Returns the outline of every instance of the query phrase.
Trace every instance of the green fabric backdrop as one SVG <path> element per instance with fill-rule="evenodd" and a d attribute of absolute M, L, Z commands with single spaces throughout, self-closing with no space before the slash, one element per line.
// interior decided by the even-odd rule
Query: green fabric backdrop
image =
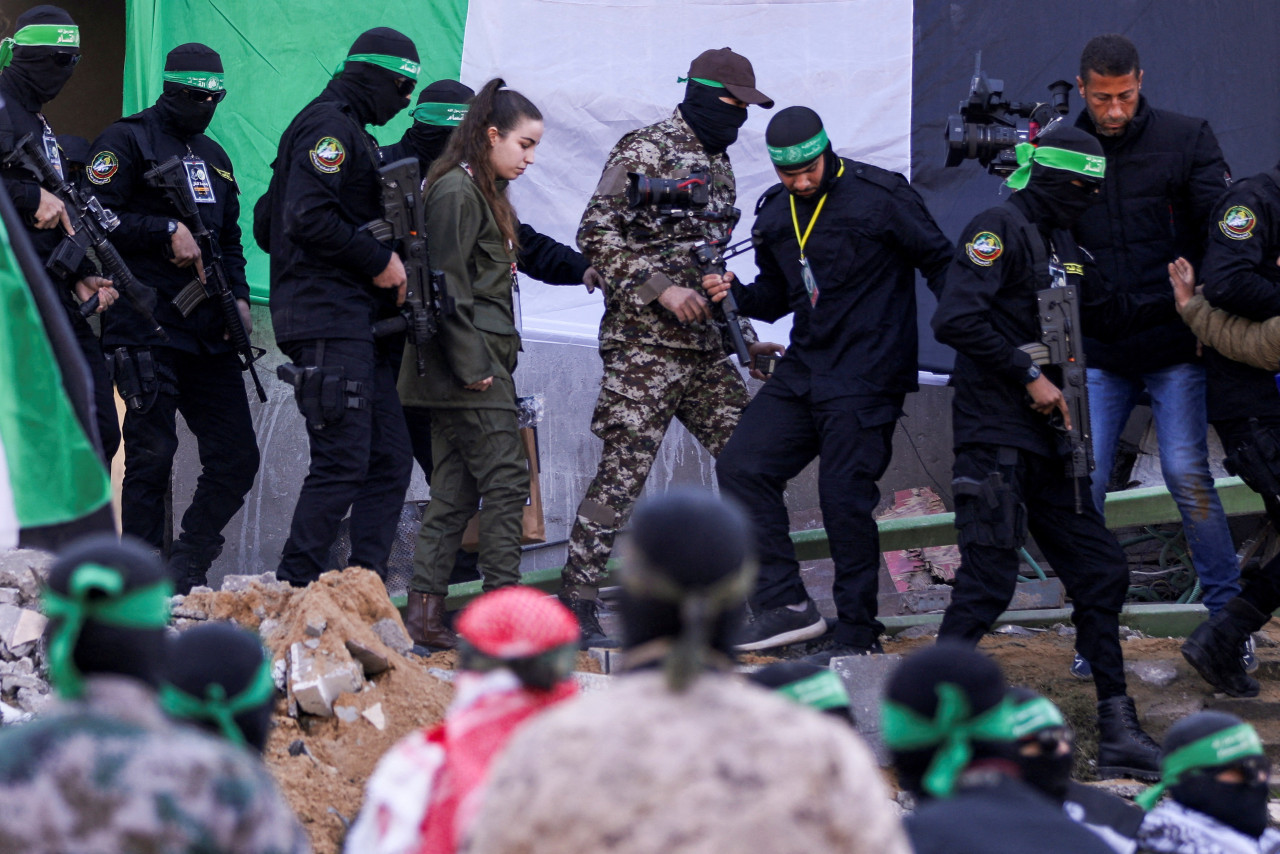
<path fill-rule="evenodd" d="M 161 75 L 167 51 L 180 44 L 199 41 L 218 51 L 223 59 L 228 95 L 218 108 L 208 133 L 228 150 L 241 191 L 241 219 L 249 278 L 255 302 L 265 302 L 268 291 L 268 260 L 251 240 L 252 207 L 265 188 L 280 136 L 292 117 L 321 90 L 355 38 L 366 29 L 388 25 L 408 35 L 417 46 L 423 64 L 419 87 L 437 79 L 459 76 L 468 0 L 382 0 L 378 3 L 321 0 L 126 0 L 127 41 L 124 89 L 124 115 L 130 115 L 154 103 L 162 88 Z M 373 129 L 381 144 L 397 141 L 410 121 L 407 110 L 383 128 Z"/>

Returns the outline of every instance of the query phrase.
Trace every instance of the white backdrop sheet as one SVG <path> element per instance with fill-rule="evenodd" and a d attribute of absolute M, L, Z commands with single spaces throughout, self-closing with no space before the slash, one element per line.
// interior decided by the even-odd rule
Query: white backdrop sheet
<path fill-rule="evenodd" d="M 675 79 L 686 74 L 691 59 L 705 49 L 729 46 L 752 61 L 759 89 L 777 102 L 773 111 L 751 106 L 748 121 L 731 150 L 743 218 L 734 234 L 738 240 L 750 235 L 755 201 L 776 179 L 765 150 L 764 130 L 775 111 L 801 104 L 819 111 L 837 152 L 906 174 L 910 163 L 913 4 L 904 0 L 789 0 L 782 2 L 740 2 L 721 0 L 473 0 L 469 6 L 461 68 L 462 81 L 477 89 L 496 75 L 537 103 L 547 122 L 536 163 L 510 190 L 522 221 L 572 246 L 580 216 L 596 184 L 609 150 L 624 133 L 668 116 L 683 96 L 684 86 Z M 523 278 L 521 291 L 525 334 L 595 340 L 602 309 L 600 293 L 588 295 L 584 288 L 551 287 Z M 787 343 L 789 319 L 770 326 L 758 324 L 762 339 Z M 730 261 L 730 268 L 747 282 L 756 274 L 751 252 Z"/>

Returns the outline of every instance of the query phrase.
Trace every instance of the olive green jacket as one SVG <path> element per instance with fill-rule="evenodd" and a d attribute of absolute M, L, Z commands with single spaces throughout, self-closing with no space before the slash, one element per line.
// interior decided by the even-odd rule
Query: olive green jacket
<path fill-rule="evenodd" d="M 1280 364 L 1280 316 L 1263 321 L 1255 321 L 1214 308 L 1200 295 L 1196 295 L 1182 308 L 1182 318 L 1200 340 L 1226 357 L 1264 370 L 1275 371 Z"/>
<path fill-rule="evenodd" d="M 456 312 L 441 319 L 439 335 L 425 347 L 427 375 L 419 378 L 415 366 L 417 356 L 415 346 L 407 344 L 397 385 L 403 405 L 436 408 L 517 409 L 513 376 L 521 341 L 514 320 L 512 280 L 516 255 L 503 238 L 492 211 L 468 173 L 459 167 L 444 174 L 429 187 L 425 201 L 430 265 L 443 271 L 447 290 L 455 302 Z M 493 383 L 487 391 L 475 392 L 463 387 L 492 375 Z"/>

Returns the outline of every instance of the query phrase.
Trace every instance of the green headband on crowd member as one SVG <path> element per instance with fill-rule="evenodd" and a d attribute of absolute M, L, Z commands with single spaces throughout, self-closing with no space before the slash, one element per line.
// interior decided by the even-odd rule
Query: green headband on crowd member
<path fill-rule="evenodd" d="M 223 74 L 215 72 L 203 71 L 164 71 L 163 76 L 163 81 L 213 92 L 225 91 L 225 83 Z"/>
<path fill-rule="evenodd" d="M 1059 708 L 1051 701 L 1044 697 L 1037 697 L 1019 705 L 1015 705 L 1012 712 L 1011 734 L 1014 739 L 1019 739 L 1025 736 L 1048 728 L 1065 726 L 1065 720 Z"/>
<path fill-rule="evenodd" d="M 337 67 L 334 72 L 335 77 L 341 73 L 348 62 L 362 62 L 372 64 L 409 78 L 416 83 L 421 69 L 420 63 L 403 57 L 380 54 L 365 53 L 348 55 Z"/>
<path fill-rule="evenodd" d="M 798 703 L 822 711 L 834 708 L 847 708 L 850 704 L 850 698 L 842 680 L 834 671 L 826 670 L 775 689 L 777 693 Z"/>
<path fill-rule="evenodd" d="M 1165 790 L 1181 781 L 1182 777 L 1191 771 L 1228 765 L 1240 759 L 1266 755 L 1256 730 L 1246 722 L 1215 732 L 1173 751 L 1162 758 L 1162 775 L 1159 783 L 1138 795 L 1134 800 L 1146 811 L 1153 807 Z"/>
<path fill-rule="evenodd" d="M 1006 185 L 1015 190 L 1024 189 L 1029 181 L 1032 165 L 1038 163 L 1047 167 L 1077 173 L 1084 177 L 1100 180 L 1104 179 L 1106 163 L 1105 157 L 1048 146 L 1037 146 L 1031 143 L 1019 143 L 1015 149 L 1019 168 L 1006 179 Z"/>
<path fill-rule="evenodd" d="M 809 162 L 813 160 L 825 150 L 830 142 L 824 128 L 815 135 L 809 139 L 791 146 L 783 147 L 767 146 L 771 161 L 777 166 L 786 167 Z"/>
<path fill-rule="evenodd" d="M 469 110 L 469 105 L 461 104 L 430 102 L 422 102 L 409 113 L 414 121 L 428 125 L 449 127 L 459 125 Z"/>
<path fill-rule="evenodd" d="M 950 797 L 958 779 L 973 756 L 972 740 L 1013 741 L 1014 704 L 1009 697 L 976 717 L 971 717 L 969 702 L 962 688 L 954 683 L 941 683 L 936 686 L 938 702 L 934 717 L 929 719 L 905 705 L 885 698 L 881 707 L 882 729 L 885 744 L 892 750 L 907 751 L 938 746 L 922 781 L 924 790 L 935 797 Z"/>
<path fill-rule="evenodd" d="M 48 655 L 50 680 L 64 697 L 78 698 L 83 690 L 83 677 L 74 662 L 75 648 L 84 623 L 89 620 L 115 627 L 134 629 L 163 629 L 169 621 L 172 583 L 166 579 L 124 593 L 125 579 L 120 570 L 86 562 L 75 569 L 68 580 L 68 594 L 64 595 L 47 588 L 41 593 L 46 617 L 61 621 L 50 637 Z M 106 594 L 97 598 L 90 598 L 93 593 Z"/>
<path fill-rule="evenodd" d="M 726 88 L 724 84 L 710 79 L 702 78 L 678 77 L 676 81 L 682 83 L 690 81 L 717 88 Z"/>
<path fill-rule="evenodd" d="M 204 698 L 198 698 L 169 683 L 162 684 L 159 691 L 160 702 L 165 711 L 172 716 L 188 720 L 210 721 L 216 723 L 219 729 L 228 740 L 238 745 L 247 746 L 247 740 L 234 719 L 239 714 L 262 705 L 271 699 L 276 689 L 272 673 L 272 660 L 265 655 L 258 669 L 248 686 L 234 697 L 228 698 L 224 686 L 215 682 L 206 685 Z"/>
<path fill-rule="evenodd" d="M 20 29 L 12 36 L 0 40 L 0 71 L 10 63 L 15 46 L 25 46 L 62 47 L 78 49 L 80 45 L 79 26 L 71 24 L 31 24 Z"/>

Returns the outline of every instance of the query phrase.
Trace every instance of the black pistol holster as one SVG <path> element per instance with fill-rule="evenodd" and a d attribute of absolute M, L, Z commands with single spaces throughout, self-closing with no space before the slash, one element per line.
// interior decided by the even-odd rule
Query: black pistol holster
<path fill-rule="evenodd" d="M 1249 418 L 1250 441 L 1231 449 L 1223 461 L 1224 468 L 1231 474 L 1239 476 L 1244 483 L 1260 495 L 1275 500 L 1280 500 L 1280 439 L 1275 428 L 1261 424 L 1256 418 Z"/>
<path fill-rule="evenodd" d="M 177 395 L 176 378 L 169 376 L 169 372 L 156 362 L 149 347 L 120 347 L 112 352 L 110 363 L 111 373 L 120 396 L 130 411 L 145 414 L 151 410 L 161 390 Z"/>
<path fill-rule="evenodd" d="M 285 363 L 277 367 L 277 377 L 293 387 L 298 408 L 310 429 L 321 430 L 339 423 L 347 409 L 365 409 L 369 404 L 362 395 L 363 383 L 345 380 L 345 369 L 341 366 L 322 367 L 316 366 L 301 366 L 291 363 Z"/>
<path fill-rule="evenodd" d="M 1003 474 L 1006 469 L 1011 474 L 1017 458 L 1017 449 L 1001 447 L 998 453 L 998 470 L 981 480 L 970 477 L 955 477 L 951 483 L 955 502 L 955 522 L 960 546 L 977 545 L 1016 550 L 1024 544 L 1027 530 L 1026 509 L 1012 482 Z"/>

